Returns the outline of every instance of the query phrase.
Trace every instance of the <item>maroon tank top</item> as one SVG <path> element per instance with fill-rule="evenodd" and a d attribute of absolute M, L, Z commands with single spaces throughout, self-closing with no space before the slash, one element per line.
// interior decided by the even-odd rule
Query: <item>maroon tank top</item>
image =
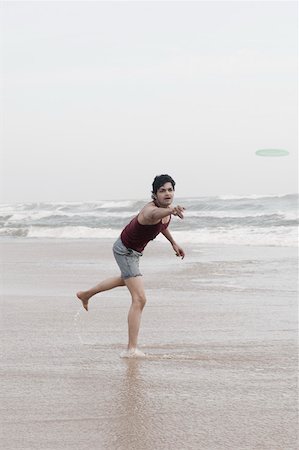
<path fill-rule="evenodd" d="M 166 223 L 162 223 L 162 219 L 159 223 L 152 225 L 143 225 L 138 222 L 137 215 L 131 221 L 123 230 L 121 234 L 121 239 L 123 243 L 126 247 L 134 250 L 141 253 L 150 240 L 155 239 L 157 235 L 168 227 L 170 220 Z"/>

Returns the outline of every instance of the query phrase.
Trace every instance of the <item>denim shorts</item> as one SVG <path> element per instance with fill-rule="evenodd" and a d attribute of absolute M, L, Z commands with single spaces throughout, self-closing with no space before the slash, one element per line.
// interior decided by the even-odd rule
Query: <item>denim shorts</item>
<path fill-rule="evenodd" d="M 115 259 L 120 269 L 121 273 L 121 278 L 126 279 L 131 277 L 142 276 L 139 269 L 139 258 L 143 254 L 132 249 L 126 247 L 122 242 L 120 236 L 116 241 L 113 246 L 113 251 Z"/>

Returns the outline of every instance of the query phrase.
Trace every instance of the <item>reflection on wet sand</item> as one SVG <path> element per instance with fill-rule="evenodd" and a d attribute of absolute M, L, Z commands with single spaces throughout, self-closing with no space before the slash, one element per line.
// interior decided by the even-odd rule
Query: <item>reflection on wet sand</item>
<path fill-rule="evenodd" d="M 115 406 L 118 413 L 115 424 L 116 429 L 115 432 L 116 440 L 114 444 L 116 449 L 151 449 L 150 437 L 151 431 L 151 421 L 152 413 L 149 400 L 147 393 L 147 386 L 140 372 L 140 365 L 144 362 L 137 359 L 126 359 L 124 362 L 124 374 L 123 379 L 120 385 L 120 389 L 119 394 L 115 400 L 119 403 Z"/>

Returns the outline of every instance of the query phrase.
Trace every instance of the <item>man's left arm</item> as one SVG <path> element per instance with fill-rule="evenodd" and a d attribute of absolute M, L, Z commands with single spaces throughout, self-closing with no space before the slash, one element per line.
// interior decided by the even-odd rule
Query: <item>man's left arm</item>
<path fill-rule="evenodd" d="M 175 242 L 169 230 L 167 228 L 161 232 L 168 240 L 171 244 L 175 252 L 176 256 L 180 256 L 183 259 L 185 257 L 185 253 L 183 249 Z"/>

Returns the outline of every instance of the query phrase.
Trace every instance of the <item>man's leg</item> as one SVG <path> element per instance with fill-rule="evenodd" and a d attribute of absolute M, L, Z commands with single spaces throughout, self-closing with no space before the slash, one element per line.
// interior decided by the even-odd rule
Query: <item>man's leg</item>
<path fill-rule="evenodd" d="M 88 302 L 91 297 L 100 292 L 101 292 L 113 289 L 113 288 L 121 286 L 125 286 L 125 283 L 122 277 L 113 277 L 113 278 L 109 278 L 96 285 L 96 286 L 86 291 L 80 291 L 77 293 L 77 297 L 81 300 L 83 306 L 88 312 Z"/>
<path fill-rule="evenodd" d="M 132 303 L 128 315 L 128 348 L 129 350 L 137 348 L 137 342 L 141 319 L 142 311 L 144 307 L 146 302 L 146 298 L 144 289 L 143 280 L 141 276 L 136 276 L 124 280 L 126 285 L 129 290 L 131 294 L 132 299 Z"/>

